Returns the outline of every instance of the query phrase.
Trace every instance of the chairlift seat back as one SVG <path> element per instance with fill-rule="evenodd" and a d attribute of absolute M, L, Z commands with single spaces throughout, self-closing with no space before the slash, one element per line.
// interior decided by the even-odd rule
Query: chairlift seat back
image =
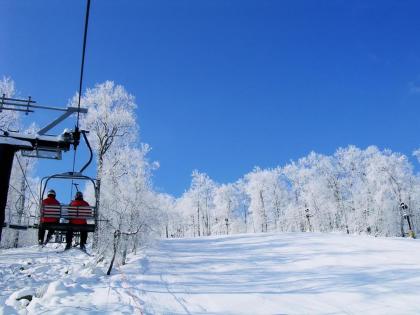
<path fill-rule="evenodd" d="M 61 205 L 44 205 L 43 208 L 43 212 L 40 217 L 51 218 L 56 218 L 61 219 L 59 218 L 70 219 L 78 219 L 95 220 L 95 207 L 89 206 L 81 206 L 75 207 L 77 206 Z"/>

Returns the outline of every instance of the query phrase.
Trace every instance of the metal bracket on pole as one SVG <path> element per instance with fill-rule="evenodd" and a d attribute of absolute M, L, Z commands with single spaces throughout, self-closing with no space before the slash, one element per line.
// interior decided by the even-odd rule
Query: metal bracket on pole
<path fill-rule="evenodd" d="M 52 122 L 40 130 L 38 132 L 39 135 L 44 135 L 45 133 L 53 128 L 68 117 L 74 113 L 77 113 L 78 111 L 81 113 L 87 113 L 87 108 L 80 108 L 80 109 L 76 107 L 68 107 L 65 113 L 60 116 Z"/>

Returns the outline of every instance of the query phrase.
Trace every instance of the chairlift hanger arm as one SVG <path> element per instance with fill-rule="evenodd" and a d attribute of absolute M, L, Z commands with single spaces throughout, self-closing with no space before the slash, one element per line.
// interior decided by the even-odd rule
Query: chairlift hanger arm
<path fill-rule="evenodd" d="M 90 164 L 93 158 L 93 152 L 87 137 L 86 134 L 87 132 L 84 130 L 81 131 L 81 132 L 85 140 L 86 144 L 88 147 L 90 154 L 90 156 L 88 162 L 81 168 L 80 173 L 82 173 Z"/>

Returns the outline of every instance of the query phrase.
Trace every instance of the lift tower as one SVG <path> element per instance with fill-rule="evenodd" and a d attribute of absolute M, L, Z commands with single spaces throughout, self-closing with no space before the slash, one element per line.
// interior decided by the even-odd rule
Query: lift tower
<path fill-rule="evenodd" d="M 35 134 L 26 134 L 14 131 L 0 129 L 0 242 L 5 220 L 5 213 L 11 173 L 15 153 L 21 150 L 23 156 L 39 158 L 43 158 L 60 160 L 63 152 L 69 151 L 72 145 L 75 150 L 80 142 L 80 136 L 81 132 L 77 126 L 74 130 L 65 130 L 59 135 L 47 135 L 46 133 L 65 119 L 75 113 L 87 113 L 87 108 L 74 107 L 60 108 L 48 106 L 37 105 L 35 101 L 30 98 L 26 99 L 7 98 L 4 94 L 0 99 L 0 112 L 5 110 L 32 113 L 36 109 L 41 109 L 52 110 L 62 112 L 62 114 Z"/>

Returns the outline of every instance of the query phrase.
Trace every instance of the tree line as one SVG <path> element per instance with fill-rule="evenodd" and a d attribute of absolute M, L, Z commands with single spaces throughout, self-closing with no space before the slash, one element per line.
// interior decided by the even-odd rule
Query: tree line
<path fill-rule="evenodd" d="M 414 173 L 413 166 L 406 156 L 389 150 L 381 150 L 374 146 L 363 149 L 352 146 L 337 149 L 333 155 L 323 155 L 312 152 L 307 156 L 281 167 L 266 169 L 256 168 L 234 183 L 220 184 L 215 182 L 206 174 L 194 170 L 190 188 L 180 197 L 172 200 L 170 213 L 167 217 L 168 236 L 195 236 L 234 233 L 247 233 L 275 231 L 282 232 L 312 231 L 319 232 L 340 232 L 372 235 L 377 236 L 403 236 L 407 233 L 408 227 L 403 215 L 410 216 L 415 229 L 419 227 L 420 177 Z M 402 204 L 408 205 L 405 210 Z"/>
<path fill-rule="evenodd" d="M 282 166 L 264 169 L 257 167 L 234 183 L 217 183 L 206 174 L 196 170 L 192 172 L 191 185 L 180 197 L 155 191 L 151 177 L 160 164 L 149 160 L 150 145 L 140 142 L 140 128 L 136 111 L 137 106 L 135 98 L 122 86 L 108 80 L 86 90 L 81 99 L 81 105 L 89 109 L 88 114 L 81 116 L 81 128 L 89 130 L 89 139 L 95 154 L 96 170 L 94 176 L 100 180 L 100 212 L 99 231 L 93 240 L 96 250 L 106 256 L 116 256 L 123 264 L 127 253 L 136 251 L 149 237 L 194 237 L 238 233 L 273 232 L 338 232 L 387 236 L 404 236 L 408 228 L 404 215 L 409 215 L 415 229 L 419 227 L 420 178 L 407 156 L 373 146 L 363 149 L 352 146 L 340 148 L 332 155 L 325 155 L 312 152 L 305 157 Z M 11 182 L 13 186 L 9 191 L 8 212 L 19 215 L 19 208 L 36 216 L 37 207 L 29 189 L 23 179 L 22 169 L 15 162 Z M 6 231 L 2 247 L 24 245 L 36 240 L 36 236 L 26 232 Z M 6 111 L 0 113 L 0 128 L 23 128 L 18 114 Z M 26 177 L 36 188 L 35 163 L 21 157 L 21 162 L 26 170 Z M 0 82 L 0 92 L 10 97 L 15 94 L 14 81 L 4 77 Z M 85 186 L 85 194 L 88 200 L 93 198 L 93 191 Z M 69 100 L 70 106 L 77 100 L 78 94 Z M 31 125 L 30 132 L 36 132 L 36 127 Z M 406 209 L 401 206 L 402 202 L 407 205 Z"/>

